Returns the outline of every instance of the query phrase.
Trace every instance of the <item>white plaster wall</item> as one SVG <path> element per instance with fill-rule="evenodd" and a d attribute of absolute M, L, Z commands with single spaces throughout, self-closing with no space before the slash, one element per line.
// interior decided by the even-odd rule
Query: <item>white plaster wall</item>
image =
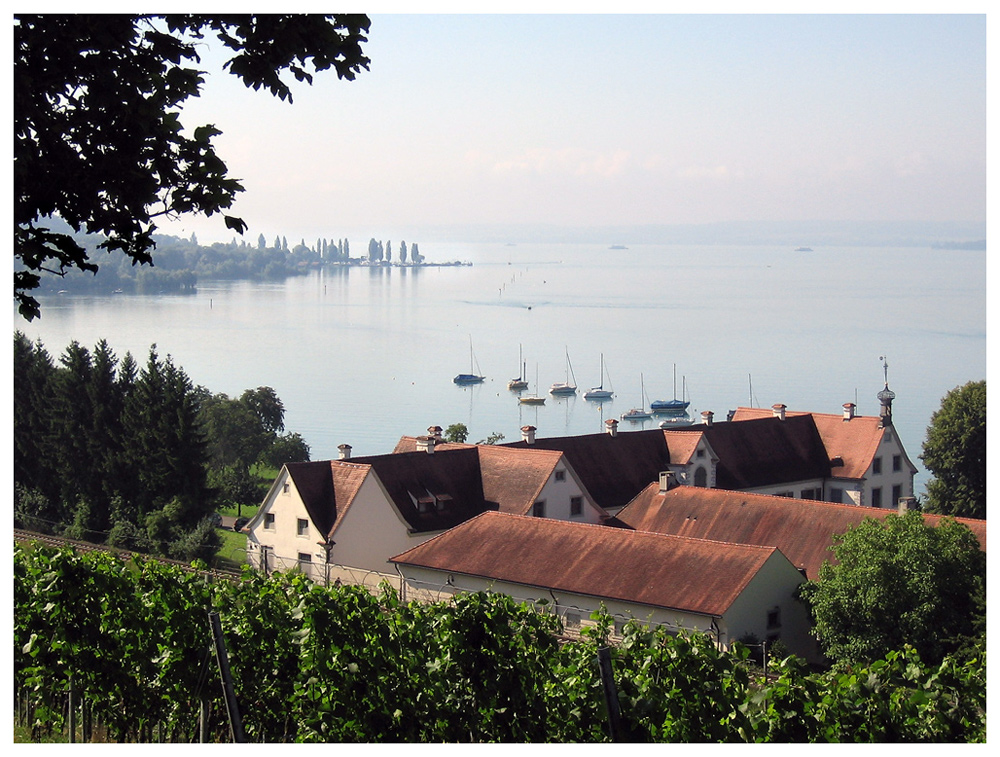
<path fill-rule="evenodd" d="M 410 534 L 409 527 L 391 503 L 376 475 L 369 473 L 334 536 L 335 544 L 331 558 L 334 563 L 360 569 L 389 573 L 396 572 L 387 560 L 426 541 L 441 532 L 435 531 Z"/>
<path fill-rule="evenodd" d="M 779 552 L 774 552 L 725 614 L 726 640 L 731 643 L 746 634 L 752 634 L 762 641 L 777 633 L 790 651 L 810 661 L 819 661 L 820 657 L 815 641 L 809 635 L 811 625 L 805 605 L 795 599 L 796 589 L 806 578 Z M 775 607 L 779 608 L 780 627 L 768 628 L 768 611 Z"/>
<path fill-rule="evenodd" d="M 576 475 L 563 458 L 543 486 L 535 501 L 545 501 L 545 517 L 553 519 L 597 524 L 601 522 L 603 513 L 586 492 Z M 581 515 L 571 515 L 571 499 L 577 495 L 583 499 Z M 556 475 L 560 470 L 565 473 L 564 480 L 557 482 Z"/>

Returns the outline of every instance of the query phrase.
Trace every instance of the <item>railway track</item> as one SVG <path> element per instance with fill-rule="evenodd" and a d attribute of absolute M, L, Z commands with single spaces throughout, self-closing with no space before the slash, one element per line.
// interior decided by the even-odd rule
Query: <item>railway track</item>
<path fill-rule="evenodd" d="M 233 580 L 238 580 L 241 575 L 239 571 L 218 568 L 200 569 L 194 567 L 188 563 L 143 553 L 120 549 L 104 545 L 76 540 L 14 528 L 14 542 L 34 542 L 50 547 L 69 547 L 78 552 L 105 552 L 114 554 L 126 560 L 136 557 L 153 560 L 175 566 L 188 572 L 201 574 Z"/>

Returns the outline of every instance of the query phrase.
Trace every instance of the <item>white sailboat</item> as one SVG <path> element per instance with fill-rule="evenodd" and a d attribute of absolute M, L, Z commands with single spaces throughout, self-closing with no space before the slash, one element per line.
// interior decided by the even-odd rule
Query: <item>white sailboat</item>
<path fill-rule="evenodd" d="M 588 400 L 601 401 L 613 398 L 613 390 L 603 388 L 605 370 L 604 367 L 603 352 L 601 355 L 601 382 L 599 386 L 590 389 L 583 393 L 583 399 Z M 610 385 L 610 377 L 609 382 Z"/>
<path fill-rule="evenodd" d="M 572 374 L 572 369 L 567 348 L 566 355 L 566 381 L 553 383 L 550 387 L 549 392 L 554 395 L 574 395 L 577 391 L 575 375 L 573 375 L 572 383 L 569 378 Z"/>
<path fill-rule="evenodd" d="M 507 386 L 508 390 L 515 391 L 521 391 L 528 388 L 528 383 L 525 377 L 525 365 L 523 361 L 523 355 L 521 351 L 521 347 L 519 344 L 519 357 L 521 364 L 521 371 L 519 376 L 508 381 Z"/>
<path fill-rule="evenodd" d="M 536 380 L 535 384 L 536 390 L 536 394 L 532 395 L 519 396 L 519 403 L 527 405 L 541 405 L 545 403 L 545 398 L 537 395 L 537 388 L 538 384 L 537 373 L 538 369 L 536 363 Z"/>
<path fill-rule="evenodd" d="M 640 374 L 641 388 L 641 400 L 640 407 L 636 407 L 631 409 L 622 415 L 622 420 L 638 421 L 648 419 L 652 417 L 652 413 L 645 408 L 646 399 L 642 374 Z"/>

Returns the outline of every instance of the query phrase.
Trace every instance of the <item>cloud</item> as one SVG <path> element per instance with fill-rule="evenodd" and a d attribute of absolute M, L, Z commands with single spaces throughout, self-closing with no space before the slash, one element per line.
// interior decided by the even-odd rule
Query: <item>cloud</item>
<path fill-rule="evenodd" d="M 608 178 L 624 174 L 630 166 L 632 156 L 627 150 L 615 149 L 601 152 L 584 150 L 576 148 L 531 148 L 508 156 L 491 156 L 480 151 L 468 151 L 465 156 L 467 164 L 479 170 L 485 170 L 500 176 L 527 175 L 555 177 L 566 176 Z"/>
<path fill-rule="evenodd" d="M 689 166 L 678 169 L 675 173 L 678 178 L 688 180 L 700 180 L 704 179 L 713 180 L 726 180 L 739 179 L 743 177 L 743 171 L 731 171 L 726 165 L 719 165 L 717 166 Z"/>
<path fill-rule="evenodd" d="M 905 177 L 914 176 L 925 173 L 928 167 L 928 161 L 922 153 L 916 152 L 903 155 L 897 157 L 894 162 L 894 167 L 898 176 Z"/>

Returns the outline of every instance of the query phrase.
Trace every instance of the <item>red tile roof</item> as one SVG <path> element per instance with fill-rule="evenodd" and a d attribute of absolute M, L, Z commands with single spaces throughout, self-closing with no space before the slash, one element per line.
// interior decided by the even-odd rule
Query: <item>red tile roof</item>
<path fill-rule="evenodd" d="M 344 516 L 370 469 L 370 466 L 336 461 L 315 461 L 313 462 L 289 463 L 285 466 L 300 496 L 312 522 L 324 536 L 329 535 Z"/>
<path fill-rule="evenodd" d="M 832 469 L 833 476 L 858 479 L 864 477 L 877 452 L 883 436 L 880 417 L 856 415 L 849 420 L 845 420 L 843 414 L 812 413 L 799 411 L 786 411 L 786 418 L 806 416 L 812 417 L 830 459 L 837 457 L 843 459 L 843 466 Z M 740 407 L 734 412 L 733 421 L 745 421 L 771 417 L 774 413 L 769 409 Z"/>
<path fill-rule="evenodd" d="M 884 518 L 896 511 L 722 490 L 680 486 L 662 494 L 658 485 L 651 485 L 617 515 L 617 521 L 639 531 L 776 547 L 798 568 L 804 568 L 809 579 L 816 579 L 823 561 L 835 561 L 831 549 L 834 535 L 843 533 L 866 518 Z M 986 551 L 986 520 L 956 519 L 970 527 Z M 940 523 L 941 516 L 924 515 L 925 520 L 934 524 Z"/>
<path fill-rule="evenodd" d="M 610 599 L 719 617 L 723 615 L 768 559 L 779 553 L 774 548 L 724 543 L 502 513 L 485 513 L 389 560 L 402 566 L 415 566 L 544 589 Z"/>

